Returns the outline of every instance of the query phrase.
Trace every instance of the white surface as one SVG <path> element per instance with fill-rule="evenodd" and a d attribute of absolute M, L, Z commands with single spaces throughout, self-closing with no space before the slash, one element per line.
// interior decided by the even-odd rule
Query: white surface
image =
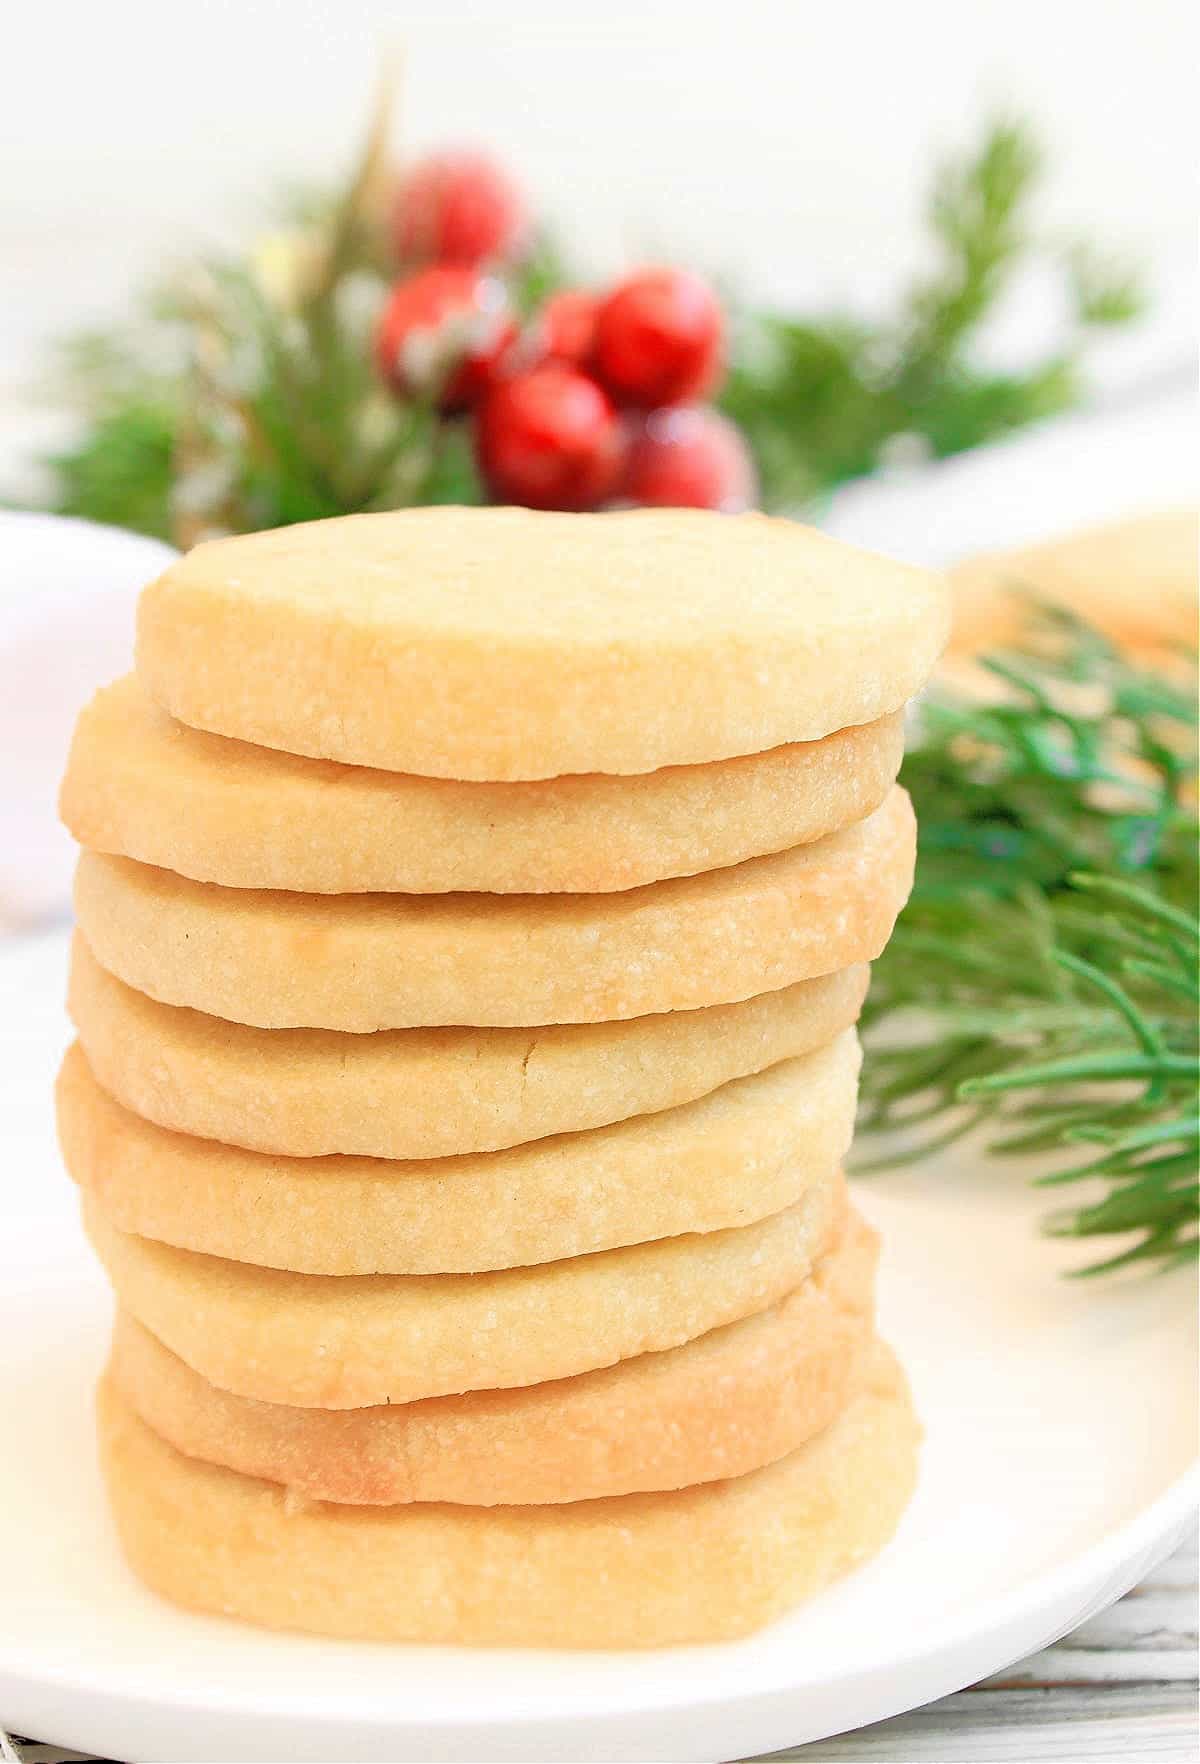
<path fill-rule="evenodd" d="M 1200 498 L 1200 409 L 1191 374 L 1186 382 L 1106 410 L 1068 415 L 942 461 L 851 483 L 836 493 L 820 525 L 837 538 L 933 567 L 942 567 L 974 553 L 1032 543 L 1139 514 L 1195 505 Z"/>
<path fill-rule="evenodd" d="M 0 924 L 30 921 L 66 910 L 76 852 L 55 814 L 57 793 L 77 712 L 99 685 L 128 670 L 132 662 L 135 601 L 142 586 L 165 568 L 175 552 L 157 541 L 79 520 L 0 510 L 0 751 L 5 757 L 5 780 L 0 796 Z"/>
<path fill-rule="evenodd" d="M 1087 1622 L 1064 1641 L 975 1686 L 913 1712 L 839 1737 L 772 1755 L 774 1764 L 865 1764 L 872 1759 L 880 1764 L 983 1764 L 986 1759 L 1018 1764 L 1101 1764 L 1114 1760 L 1134 1760 L 1138 1764 L 1195 1764 L 1200 1723 L 1197 1706 L 1197 1539 L 1195 1535 L 1122 1599 Z"/>
<path fill-rule="evenodd" d="M 1029 110 L 1043 127 L 1049 164 L 1047 198 L 1037 219 L 1048 235 L 1101 227 L 1112 245 L 1192 256 L 1195 10 L 1179 0 L 909 0 L 903 8 L 856 0 L 821 9 L 745 0 L 735 10 L 691 0 L 611 0 L 601 9 L 537 0 L 341 0 L 337 6 L 278 0 L 211 0 L 186 18 L 152 0 L 111 0 L 102 9 L 46 0 L 22 11 L 0 79 L 7 128 L 0 149 L 7 229 L 56 329 L 102 304 L 181 246 L 249 219 L 281 180 L 326 179 L 344 164 L 364 114 L 381 49 L 397 49 L 405 57 L 404 135 L 416 145 L 467 138 L 505 153 L 588 260 L 661 250 L 735 271 L 764 294 L 815 286 L 823 297 L 914 254 L 917 204 L 935 154 L 977 126 L 981 113 L 1006 103 Z M 172 77 L 185 39 L 186 78 Z"/>
<path fill-rule="evenodd" d="M 1193 1537 L 1113 1606 L 1079 1628 L 1065 1648 L 1048 1649 L 994 1678 L 916 1710 L 835 1738 L 769 1754 L 770 1764 L 927 1764 L 1099 1764 L 1195 1764 L 1200 1723 L 1197 1708 L 1197 1538 Z M 82 1754 L 24 1741 L 15 1744 L 13 1764 L 73 1764 Z M 102 1764 L 84 1757 L 81 1764 Z"/>
<path fill-rule="evenodd" d="M 10 1271 L 0 1295 L 0 1392 L 7 1444 L 0 1461 L 0 1561 L 22 1598 L 0 1601 L 0 1710 L 15 1729 L 125 1759 L 723 1759 L 795 1744 L 925 1703 L 1052 1641 L 1125 1590 L 1177 1542 L 1195 1507 L 1195 1288 L 1187 1274 L 1087 1286 L 1058 1280 L 1063 1249 L 1033 1235 L 1038 1198 L 1010 1171 L 929 1168 L 859 1185 L 860 1200 L 884 1231 L 883 1324 L 908 1364 L 928 1434 L 918 1495 L 893 1546 L 874 1564 L 762 1635 L 738 1645 L 650 1654 L 579 1655 L 367 1647 L 272 1635 L 175 1612 L 142 1590 L 122 1566 L 105 1513 L 91 1448 L 90 1386 L 103 1357 L 108 1298 L 84 1249 L 53 1146 L 47 1091 L 65 1030 L 60 1013 L 64 943 L 54 936 L 0 951 L 0 987 L 13 1002 L 4 1017 L 0 1096 L 9 1138 L 0 1183 Z"/>
<path fill-rule="evenodd" d="M 1108 1689 L 1102 1694 L 1064 1687 L 1047 1696 L 1046 1691 L 972 1691 L 928 1709 L 813 1748 L 772 1754 L 774 1764 L 929 1764 L 1194 1764 L 1198 1753 L 1195 1688 L 1155 1696 L 1156 1687 Z"/>

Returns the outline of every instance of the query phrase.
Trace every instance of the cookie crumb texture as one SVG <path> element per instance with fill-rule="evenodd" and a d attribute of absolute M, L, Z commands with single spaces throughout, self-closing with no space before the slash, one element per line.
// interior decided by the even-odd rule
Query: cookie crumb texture
<path fill-rule="evenodd" d="M 121 1541 L 132 1566 L 152 1588 L 182 1605 L 275 1628 L 382 1641 L 514 1646 L 637 1648 L 732 1639 L 750 1633 L 876 1552 L 892 1534 L 914 1485 L 919 1431 L 903 1376 L 888 1350 L 876 1346 L 867 1356 L 859 1389 L 837 1420 L 798 1451 L 747 1475 L 667 1493 L 633 1494 L 553 1506 L 462 1507 L 443 1503 L 367 1508 L 297 1501 L 282 1487 L 184 1456 L 147 1428 L 108 1379 L 99 1394 L 101 1458 Z"/>
<path fill-rule="evenodd" d="M 823 1048 L 741 1079 L 690 1103 L 587 1132 L 557 1136 L 503 1151 L 441 1159 L 287 1158 L 250 1151 L 162 1129 L 115 1102 L 100 1086 L 78 1044 L 66 1055 L 57 1088 L 59 1138 L 68 1172 L 123 1231 L 240 1262 L 323 1275 L 476 1273 L 548 1262 L 691 1232 L 707 1232 L 755 1222 L 793 1205 L 808 1187 L 839 1169 L 852 1137 L 860 1054 L 853 1030 Z"/>
<path fill-rule="evenodd" d="M 187 1455 L 281 1484 L 309 1499 L 372 1505 L 441 1501 L 470 1505 L 561 1503 L 625 1493 L 672 1489 L 746 1473 L 784 1456 L 833 1422 L 850 1398 L 852 1368 L 872 1336 L 877 1238 L 849 1208 L 839 1237 L 800 1285 L 773 1306 L 670 1349 L 540 1385 L 344 1410 L 302 1408 L 238 1397 L 203 1379 L 124 1311 L 119 1315 L 109 1372 L 146 1425 Z"/>
<path fill-rule="evenodd" d="M 79 863 L 74 894 L 78 922 L 99 963 L 129 985 L 160 1001 L 260 1028 L 319 1027 L 361 1033 L 390 1028 L 453 1025 L 505 1027 L 611 1022 L 738 1001 L 873 959 L 884 947 L 911 888 L 916 845 L 914 816 L 906 793 L 896 786 L 872 816 L 824 840 L 726 869 L 615 894 L 541 897 L 358 895 L 337 898 L 219 888 L 125 859 L 84 852 Z"/>
<path fill-rule="evenodd" d="M 512 784 L 461 782 L 308 759 L 189 728 L 161 711 L 132 676 L 99 691 L 78 720 L 61 794 L 61 816 L 80 845 L 228 887 L 318 893 L 604 893 L 725 867 L 827 836 L 877 809 L 896 778 L 903 750 L 902 713 L 806 742 L 706 765 L 668 767 L 631 780 L 598 774 Z"/>
<path fill-rule="evenodd" d="M 948 595 L 940 577 L 848 547 L 797 523 L 758 515 L 655 510 L 566 516 L 515 509 L 437 509 L 356 516 L 201 544 L 145 590 L 138 611 L 137 670 L 146 690 L 167 712 L 195 728 L 313 757 L 459 780 L 523 780 L 581 773 L 634 774 L 756 753 L 876 720 L 895 711 L 924 683 L 947 637 Z"/>
<path fill-rule="evenodd" d="M 324 1277 L 260 1267 L 180 1249 L 118 1230 L 94 1198 L 84 1197 L 84 1226 L 122 1304 L 195 1371 L 233 1394 L 302 1407 L 349 1409 L 477 1390 L 537 1384 L 680 1345 L 722 1325 L 767 1308 L 803 1282 L 836 1237 L 844 1203 L 843 1178 L 834 1172 L 812 1185 L 794 1206 L 752 1225 L 670 1238 L 559 1261 L 474 1275 Z"/>
<path fill-rule="evenodd" d="M 422 1159 L 500 1149 L 666 1109 L 707 1094 L 729 1081 L 819 1048 L 856 1022 L 867 990 L 868 969 L 862 964 L 737 1003 L 608 1023 L 520 1029 L 405 1029 L 361 1035 L 318 1029 L 262 1030 L 156 1002 L 106 972 L 77 932 L 72 951 L 68 1006 L 98 1082 L 127 1108 L 164 1127 L 250 1149 L 307 1157 L 338 1153 L 395 1159 Z"/>

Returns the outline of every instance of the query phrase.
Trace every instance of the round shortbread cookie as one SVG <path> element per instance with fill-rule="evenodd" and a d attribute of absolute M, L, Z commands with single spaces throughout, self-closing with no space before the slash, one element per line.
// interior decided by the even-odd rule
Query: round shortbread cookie
<path fill-rule="evenodd" d="M 1110 522 L 1028 546 L 971 557 L 955 565 L 949 576 L 952 592 L 953 624 L 949 659 L 957 660 L 1010 647 L 1027 635 L 1038 606 L 1048 602 L 1066 609 L 1150 666 L 1168 665 L 1196 646 L 1200 524 L 1195 510 L 1178 509 Z"/>
<path fill-rule="evenodd" d="M 333 1156 L 315 1159 L 272 1156 L 165 1130 L 122 1107 L 98 1084 L 78 1043 L 66 1055 L 57 1086 L 59 1136 L 67 1169 L 119 1229 L 216 1256 L 315 1275 L 478 1273 L 568 1258 L 628 1244 L 752 1223 L 793 1205 L 811 1184 L 839 1167 L 852 1138 L 860 1054 L 852 1029 L 824 1048 L 731 1083 L 689 1104 L 582 1133 L 557 1136 L 502 1151 L 415 1162 Z"/>
<path fill-rule="evenodd" d="M 589 516 L 502 509 L 431 508 L 339 519 L 198 545 L 143 592 L 138 612 L 137 667 L 146 689 L 164 708 L 190 726 L 297 753 L 406 772 L 470 780 L 522 780 L 591 772 L 630 774 L 760 752 L 877 719 L 900 708 L 927 679 L 948 633 L 947 590 L 934 575 L 850 548 L 790 520 L 659 510 Z"/>
<path fill-rule="evenodd" d="M 851 1213 L 841 1241 L 817 1262 L 811 1277 L 778 1304 L 665 1352 L 645 1354 L 604 1369 L 533 1386 L 352 1410 L 297 1409 L 234 1396 L 207 1382 L 124 1312 L 118 1315 L 110 1370 L 117 1386 L 145 1422 L 179 1451 L 243 1473 L 287 1485 L 306 1498 L 367 1505 L 439 1500 L 474 1505 L 549 1503 L 680 1487 L 746 1473 L 795 1449 L 832 1422 L 848 1398 L 852 1361 L 870 1336 L 877 1241 L 874 1233 Z"/>
<path fill-rule="evenodd" d="M 550 1027 L 536 1031 L 472 1029 L 395 1030 L 367 1036 L 320 1030 L 261 1031 L 155 1002 L 106 973 L 78 934 L 73 943 L 68 1005 L 90 1064 L 103 1087 L 129 1108 L 164 1127 L 247 1148 L 304 1157 L 341 1153 L 395 1159 L 421 1159 L 500 1149 L 557 1134 L 588 1129 L 692 1101 L 729 1081 L 823 1046 L 857 1020 L 870 976 L 861 965 L 735 1004 L 606 1024 Z"/>
<path fill-rule="evenodd" d="M 225 889 L 121 858 L 85 852 L 80 858 L 74 895 L 78 921 L 98 961 L 126 983 L 161 1001 L 261 1028 L 318 1027 L 365 1033 L 387 1028 L 450 1025 L 505 1027 L 610 1021 L 738 1001 L 878 956 L 912 885 L 916 827 L 908 796 L 897 786 L 870 818 L 814 844 L 747 861 L 733 868 L 606 895 L 412 897 L 393 895 L 321 896 Z"/>
<path fill-rule="evenodd" d="M 99 1396 L 100 1455 L 121 1541 L 132 1567 L 154 1590 L 183 1605 L 272 1627 L 392 1642 L 565 1647 L 642 1647 L 732 1639 L 763 1625 L 882 1547 L 898 1522 L 915 1483 L 919 1432 L 904 1377 L 888 1350 L 875 1346 L 865 1358 L 858 1390 L 834 1424 L 788 1456 L 745 1476 L 666 1493 L 634 1494 L 554 1506 L 463 1507 L 441 1503 L 378 1507 L 301 1504 L 280 1486 L 185 1457 L 147 1428 L 107 1378 Z"/>
<path fill-rule="evenodd" d="M 824 737 L 710 765 L 667 768 L 632 781 L 597 774 L 521 784 L 464 783 L 306 759 L 189 728 L 164 714 L 131 676 L 99 692 L 77 723 L 60 800 L 63 821 L 82 845 L 230 887 L 330 893 L 479 891 L 498 893 L 607 892 L 726 866 L 823 837 L 872 813 L 895 779 L 903 749 L 902 714 Z"/>
<path fill-rule="evenodd" d="M 267 1269 L 192 1252 L 118 1231 L 95 1201 L 84 1196 L 84 1222 L 123 1306 L 196 1371 L 223 1389 L 270 1402 L 338 1409 L 538 1383 L 676 1346 L 716 1327 L 766 1308 L 802 1282 L 837 1230 L 843 1179 L 833 1176 L 814 1184 L 794 1207 L 753 1225 L 604 1251 L 589 1256 L 486 1274 L 322 1276 Z"/>

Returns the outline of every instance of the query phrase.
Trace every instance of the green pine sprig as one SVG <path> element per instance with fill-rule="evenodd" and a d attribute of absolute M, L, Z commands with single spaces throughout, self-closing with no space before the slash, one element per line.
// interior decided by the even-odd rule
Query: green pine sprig
<path fill-rule="evenodd" d="M 920 849 L 913 898 L 876 970 L 863 1025 L 871 1048 L 864 1072 L 863 1131 L 890 1135 L 888 1152 L 870 1162 L 894 1166 L 975 1134 L 995 1157 L 1050 1159 L 1043 1185 L 1085 1195 L 1051 1214 L 1046 1228 L 1057 1235 L 1118 1240 L 1116 1249 L 1082 1270 L 1091 1274 L 1146 1260 L 1166 1265 L 1197 1255 L 1200 1133 L 1197 844 L 1194 668 L 1181 660 L 1177 681 L 1139 671 L 1097 634 L 1064 614 L 1046 612 L 1029 648 L 988 665 L 1005 696 L 994 702 L 940 688 L 925 705 L 903 775 L 921 820 Z"/>
<path fill-rule="evenodd" d="M 291 193 L 279 207 L 284 233 L 266 246 L 293 239 L 297 261 L 281 287 L 261 248 L 245 258 L 192 265 L 151 293 L 123 332 L 76 339 L 62 351 L 57 383 L 63 403 L 79 418 L 79 437 L 47 462 L 50 508 L 188 543 L 209 532 L 250 530 L 360 510 L 483 498 L 465 424 L 400 400 L 380 385 L 372 363 L 371 326 L 393 274 L 381 222 L 388 175 L 386 92 L 358 158 L 340 191 Z M 730 372 L 720 403 L 744 431 L 755 455 L 765 506 L 796 510 L 843 481 L 878 469 L 898 436 L 936 456 L 958 451 L 1077 403 L 1082 391 L 1081 349 L 1095 327 L 1128 321 L 1142 304 L 1136 277 L 1089 244 L 1074 242 L 1058 254 L 1075 319 L 1066 344 L 1022 373 L 997 373 L 974 365 L 975 342 L 1016 273 L 1041 250 L 1030 216 L 1042 168 L 1035 142 L 1025 125 L 1003 118 L 988 126 L 976 146 L 936 167 L 925 211 L 932 266 L 898 301 L 893 314 L 869 323 L 845 314 L 811 317 L 734 311 Z M 514 305 L 526 317 L 573 276 L 552 242 L 544 238 L 511 276 Z"/>
<path fill-rule="evenodd" d="M 1078 404 L 1084 389 L 1082 353 L 1095 328 L 1126 323 L 1142 311 L 1143 295 L 1136 272 L 1083 241 L 1049 249 L 1038 237 L 1031 215 L 1044 170 L 1041 152 L 1027 124 L 1002 116 L 988 125 L 975 149 L 948 158 L 935 169 L 926 200 L 925 223 L 934 267 L 901 295 L 894 313 L 870 322 L 839 314 L 815 318 L 750 313 L 743 318 L 723 407 L 742 427 L 754 448 L 768 506 L 796 506 L 818 497 L 844 480 L 878 470 L 898 435 L 937 458 L 961 451 Z M 1000 373 L 977 364 L 975 342 L 1020 270 L 1040 259 L 1057 268 L 1064 282 L 1072 324 L 1061 346 L 1023 371 Z"/>

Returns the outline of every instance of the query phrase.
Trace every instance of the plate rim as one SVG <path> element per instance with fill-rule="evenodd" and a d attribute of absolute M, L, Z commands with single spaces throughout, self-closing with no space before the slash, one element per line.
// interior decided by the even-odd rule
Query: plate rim
<path fill-rule="evenodd" d="M 145 1666 L 68 1658 L 45 1647 L 45 1637 L 23 1641 L 19 1624 L 0 1644 L 0 1691 L 6 1721 L 29 1722 L 49 1739 L 66 1746 L 121 1743 L 111 1757 L 150 1756 L 133 1744 L 138 1731 L 185 1734 L 185 1723 L 194 1723 L 201 1743 L 220 1744 L 219 1731 L 244 1727 L 246 1749 L 217 1755 L 278 1758 L 281 1732 L 310 1726 L 323 1741 L 335 1730 L 350 1744 L 347 1753 L 297 1751 L 297 1757 L 510 1759 L 562 1757 L 557 1745 L 582 1758 L 729 1757 L 852 1730 L 948 1694 L 1055 1640 L 1123 1594 L 1175 1545 L 1200 1506 L 1200 1463 L 1177 1438 L 1156 1490 L 1146 1498 L 1138 1489 L 1119 1519 L 1010 1584 L 987 1590 L 911 1629 L 876 1638 L 868 1654 L 853 1651 L 806 1674 L 804 1652 L 783 1647 L 765 1661 L 753 1651 L 779 1624 L 737 1642 L 653 1651 L 506 1650 L 524 1681 L 590 1654 L 609 1663 L 609 1674 L 573 1686 L 569 1704 L 477 1708 L 461 1696 L 437 1694 L 416 1710 L 405 1706 L 422 1657 L 441 1651 L 414 1644 L 392 1649 L 376 1643 L 337 1642 L 352 1658 L 360 1649 L 367 1669 L 352 1685 L 290 1670 L 229 1682 L 178 1652 L 171 1670 L 147 1684 Z M 61 959 L 61 930 L 0 949 L 0 969 L 18 965 L 41 945 L 52 962 Z M 202 1614 L 200 1624 L 220 1626 L 231 1647 L 254 1631 Z M 754 1676 L 747 1682 L 721 1658 L 736 1649 Z M 636 1681 L 615 1681 L 611 1670 L 636 1661 L 643 1663 Z M 131 1570 L 123 1566 L 116 1597 L 137 1589 Z M 406 1682 L 388 1681 L 385 1665 L 394 1656 Z M 705 1668 L 722 1660 L 721 1680 L 710 1684 Z M 1181 1269 L 1160 1278 L 1186 1284 L 1192 1271 Z M 656 1651 L 664 1666 L 658 1675 L 644 1671 Z M 200 1756 L 159 1750 L 157 1756 Z"/>
<path fill-rule="evenodd" d="M 1070 1558 L 973 1608 L 965 1622 L 961 1615 L 925 1629 L 921 1640 L 886 1657 L 861 1659 L 841 1674 L 820 1679 L 822 1690 L 882 1670 L 901 1673 L 933 1663 L 950 1650 L 966 1650 L 1042 1611 L 1094 1597 L 1096 1588 L 1112 1579 L 1116 1588 L 1103 1606 L 1118 1600 L 1144 1571 L 1143 1562 L 1161 1547 L 1164 1555 L 1200 1505 L 1200 1454 L 1147 1505 L 1134 1512 L 1119 1528 Z M 191 1688 L 165 1686 L 153 1691 L 125 1688 L 119 1691 L 75 1667 L 47 1670 L 32 1658 L 6 1649 L 0 1656 L 0 1676 L 24 1679 L 28 1685 L 115 1698 L 130 1709 L 149 1702 L 157 1708 L 263 1719 L 329 1719 L 333 1706 L 317 1692 L 278 1692 L 253 1699 L 206 1682 L 202 1698 Z M 803 1679 L 756 1684 L 740 1693 L 726 1689 L 706 1694 L 702 1685 L 688 1693 L 644 1694 L 614 1710 L 594 1702 L 602 1688 L 575 1705 L 569 1718 L 573 1722 L 616 1714 L 624 1718 L 724 1709 L 806 1689 Z M 392 1702 L 381 1701 L 376 1688 L 358 1685 L 354 1710 L 343 1717 L 352 1728 L 388 1723 L 402 1729 Z M 566 1719 L 561 1713 L 528 1710 L 516 1715 L 490 1716 L 484 1724 L 495 1728 L 552 1726 Z M 613 1660 L 646 1658 L 653 1651 L 665 1658 L 685 1652 L 703 1656 L 730 1644 L 715 1643 L 685 1649 L 579 1651 Z M 412 1720 L 423 1729 L 466 1726 L 461 1708 L 425 1709 Z M 512 1648 L 524 1663 L 558 1656 L 564 1651 Z M 382 1654 L 381 1644 L 346 1641 L 339 1644 L 349 1649 L 362 1645 Z M 247 1626 L 199 1613 L 201 1621 L 226 1622 L 235 1629 Z M 1073 1628 L 1083 1616 L 1068 1616 L 1065 1628 Z M 403 1644 L 405 1651 L 423 1650 L 424 1644 Z M 1000 1670 L 1017 1655 L 984 1670 Z M 753 1647 L 755 1636 L 732 1645 Z"/>

